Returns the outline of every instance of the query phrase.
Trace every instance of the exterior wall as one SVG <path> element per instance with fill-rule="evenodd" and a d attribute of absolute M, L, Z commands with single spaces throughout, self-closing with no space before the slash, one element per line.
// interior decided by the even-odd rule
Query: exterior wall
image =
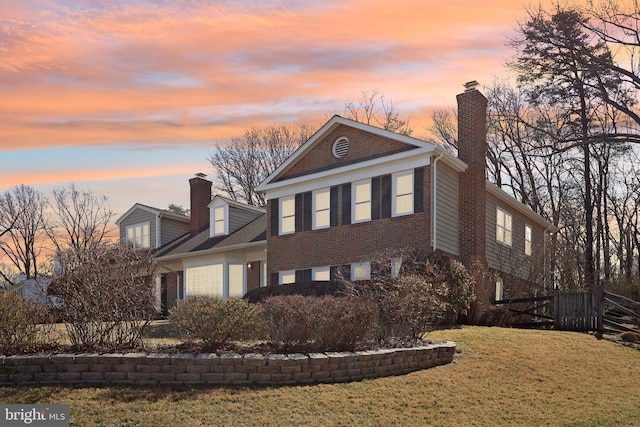
<path fill-rule="evenodd" d="M 253 212 L 237 208 L 233 206 L 229 206 L 229 234 L 230 234 L 239 229 L 259 217 L 263 213 Z"/>
<path fill-rule="evenodd" d="M 420 347 L 353 352 L 335 352 L 304 354 L 251 354 L 243 355 L 232 353 L 218 354 L 150 354 L 138 353 L 116 354 L 65 354 L 0 357 L 0 386 L 43 385 L 90 386 L 94 387 L 120 385 L 159 386 L 244 385 L 294 385 L 347 382 L 389 376 L 400 375 L 452 362 L 456 346 L 452 341 Z"/>
<path fill-rule="evenodd" d="M 437 173 L 437 199 L 436 210 L 437 208 L 436 225 L 437 230 L 436 237 L 436 248 L 452 255 L 459 256 L 459 205 L 458 201 L 459 183 L 459 173 L 445 164 L 438 162 L 436 167 Z"/>
<path fill-rule="evenodd" d="M 247 268 L 247 275 L 246 273 L 247 279 L 246 281 L 247 285 L 247 292 L 253 289 L 256 289 L 260 287 L 261 283 L 260 278 L 261 280 L 262 261 L 252 261 L 251 264 L 251 268 Z"/>
<path fill-rule="evenodd" d="M 544 271 L 544 228 L 539 225 L 527 220 L 525 216 L 499 200 L 491 194 L 487 194 L 486 219 L 487 265 L 499 274 L 536 283 L 542 283 Z M 496 240 L 496 207 L 499 207 L 512 216 L 512 245 L 508 246 Z M 525 255 L 525 224 L 532 227 L 532 256 Z M 505 290 L 507 285 L 505 278 Z"/>
<path fill-rule="evenodd" d="M 120 242 L 126 242 L 126 230 L 128 226 L 136 225 L 142 223 L 148 222 L 150 226 L 150 244 L 151 248 L 156 248 L 156 215 L 150 212 L 148 212 L 142 209 L 136 209 L 122 222 L 120 224 Z"/>
<path fill-rule="evenodd" d="M 161 219 L 161 246 L 166 244 L 185 234 L 190 231 L 190 226 L 188 222 L 183 222 L 169 218 L 163 217 Z"/>
<path fill-rule="evenodd" d="M 343 217 L 343 194 L 341 185 L 338 194 L 338 225 L 323 229 L 296 232 L 292 234 L 272 236 L 271 221 L 268 222 L 267 236 L 268 270 L 270 275 L 284 270 L 300 270 L 325 266 L 338 266 L 370 260 L 372 256 L 391 248 L 402 248 L 411 247 L 430 252 L 431 206 L 431 166 L 425 166 L 423 172 L 423 197 L 422 212 L 404 216 L 375 219 L 365 222 L 350 224 Z M 267 206 L 268 218 L 271 214 L 273 200 L 269 200 Z"/>
<path fill-rule="evenodd" d="M 340 124 L 300 159 L 281 177 L 280 181 L 296 176 L 309 174 L 326 169 L 343 166 L 350 162 L 362 161 L 371 158 L 383 156 L 392 153 L 414 148 L 413 146 L 346 126 Z M 343 158 L 338 159 L 333 156 L 332 149 L 334 141 L 343 135 L 350 140 L 350 150 Z"/>

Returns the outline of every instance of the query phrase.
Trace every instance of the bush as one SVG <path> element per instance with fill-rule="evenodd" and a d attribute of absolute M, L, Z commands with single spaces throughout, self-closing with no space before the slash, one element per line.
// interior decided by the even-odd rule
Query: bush
<path fill-rule="evenodd" d="M 172 308 L 169 313 L 170 320 L 184 340 L 188 342 L 202 341 L 206 351 L 212 351 L 222 348 L 231 341 L 243 339 L 258 335 L 260 315 L 260 306 L 251 304 L 244 300 L 233 299 L 225 300 L 210 297 L 194 296 Z"/>
<path fill-rule="evenodd" d="M 438 297 L 438 290 L 435 285 L 427 281 L 423 277 L 416 275 L 409 275 L 393 279 L 387 276 L 375 281 L 363 281 L 352 283 L 349 292 L 353 297 L 368 300 L 376 305 L 378 313 L 378 329 L 377 340 L 383 343 L 390 343 L 420 338 L 426 332 L 441 318 L 444 308 Z"/>
<path fill-rule="evenodd" d="M 130 349 L 143 345 L 143 334 L 151 321 L 156 317 L 153 275 L 156 269 L 153 252 L 144 250 L 134 250 L 114 244 L 102 244 L 83 251 L 69 251 L 60 258 L 64 272 L 49 285 L 49 293 L 58 297 L 59 303 L 59 315 L 64 323 L 72 344 L 76 349 L 84 351 L 114 351 Z"/>
<path fill-rule="evenodd" d="M 34 352 L 39 349 L 49 341 L 47 336 L 49 329 L 45 323 L 48 321 L 48 311 L 46 307 L 30 300 L 22 297 L 0 291 L 0 353 L 5 355 Z"/>
<path fill-rule="evenodd" d="M 293 295 L 270 297 L 262 304 L 266 338 L 283 351 L 297 351 L 301 352 L 320 351 L 343 351 L 354 350 L 371 335 L 371 331 L 376 327 L 376 307 L 369 300 L 330 296 L 318 297 Z"/>
<path fill-rule="evenodd" d="M 344 290 L 342 283 L 336 282 L 325 282 L 314 281 L 308 282 L 280 285 L 271 285 L 264 287 L 253 289 L 247 292 L 243 298 L 253 303 L 262 302 L 270 297 L 282 295 L 324 296 L 325 295 L 340 295 Z"/>

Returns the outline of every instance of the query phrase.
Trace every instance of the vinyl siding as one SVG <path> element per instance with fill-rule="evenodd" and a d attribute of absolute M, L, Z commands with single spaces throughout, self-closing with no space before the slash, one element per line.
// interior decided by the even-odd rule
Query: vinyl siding
<path fill-rule="evenodd" d="M 233 206 L 229 206 L 229 235 L 254 220 L 262 214 L 258 212 L 254 212 L 242 209 L 237 208 Z"/>
<path fill-rule="evenodd" d="M 458 211 L 459 207 L 458 198 L 458 190 L 459 186 L 458 173 L 444 163 L 438 162 L 437 167 L 437 205 L 436 242 L 437 248 L 453 255 L 459 255 L 458 236 L 459 232 L 458 228 L 459 224 Z"/>
<path fill-rule="evenodd" d="M 487 194 L 486 221 L 487 262 L 489 267 L 514 277 L 535 282 L 541 282 L 543 270 L 544 229 L 530 221 L 524 216 L 509 206 L 499 201 L 491 194 Z M 497 206 L 512 216 L 512 245 L 508 246 L 498 242 L 496 238 L 496 210 Z M 532 227 L 532 256 L 525 255 L 525 224 Z"/>
<path fill-rule="evenodd" d="M 175 220 L 170 218 L 163 217 L 161 220 L 161 245 L 164 245 L 189 232 L 190 226 L 188 222 L 184 222 Z"/>
<path fill-rule="evenodd" d="M 126 231 L 127 227 L 138 224 L 148 222 L 150 225 L 150 244 L 151 248 L 156 248 L 156 216 L 154 214 L 138 208 L 131 213 L 125 220 L 120 223 L 120 242 L 126 242 Z"/>

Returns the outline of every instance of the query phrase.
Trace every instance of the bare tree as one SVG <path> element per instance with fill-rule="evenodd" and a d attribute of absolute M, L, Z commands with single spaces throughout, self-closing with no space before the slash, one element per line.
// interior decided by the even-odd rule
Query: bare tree
<path fill-rule="evenodd" d="M 347 102 L 344 107 L 347 117 L 358 122 L 381 127 L 386 130 L 406 135 L 411 135 L 413 131 L 409 124 L 409 120 L 400 118 L 400 114 L 394 105 L 393 100 L 389 100 L 385 99 L 384 95 L 379 93 L 377 89 L 370 91 L 363 91 L 361 99 L 355 102 Z"/>
<path fill-rule="evenodd" d="M 44 247 L 46 234 L 46 227 L 45 212 L 47 204 L 47 200 L 43 194 L 29 186 L 20 185 L 0 196 L 0 225 L 6 232 L 0 239 L 0 249 L 17 269 L 25 273 L 27 279 L 37 278 L 39 269 L 38 257 Z"/>
<path fill-rule="evenodd" d="M 76 188 L 75 184 L 71 184 L 66 187 L 58 188 L 53 190 L 53 200 L 50 204 L 53 214 L 47 231 L 57 253 L 70 249 L 76 251 L 89 249 L 104 240 L 108 233 L 113 230 L 110 226 L 110 222 L 114 215 L 113 211 L 110 207 L 106 196 L 99 196 L 88 190 L 83 190 Z"/>
<path fill-rule="evenodd" d="M 214 151 L 210 154 L 209 161 L 217 175 L 216 188 L 232 200 L 241 201 L 253 206 L 266 206 L 265 196 L 255 191 L 256 187 L 313 134 L 314 130 L 306 125 L 274 124 L 264 128 L 252 128 L 246 131 L 243 136 L 232 138 L 230 142 L 216 144 Z"/>

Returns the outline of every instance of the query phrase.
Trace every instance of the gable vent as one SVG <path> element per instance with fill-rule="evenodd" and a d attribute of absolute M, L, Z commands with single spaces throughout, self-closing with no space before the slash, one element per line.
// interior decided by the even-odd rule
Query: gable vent
<path fill-rule="evenodd" d="M 333 145 L 332 152 L 335 157 L 339 159 L 343 158 L 348 152 L 350 148 L 350 144 L 349 140 L 345 137 L 340 137 L 335 141 Z"/>

